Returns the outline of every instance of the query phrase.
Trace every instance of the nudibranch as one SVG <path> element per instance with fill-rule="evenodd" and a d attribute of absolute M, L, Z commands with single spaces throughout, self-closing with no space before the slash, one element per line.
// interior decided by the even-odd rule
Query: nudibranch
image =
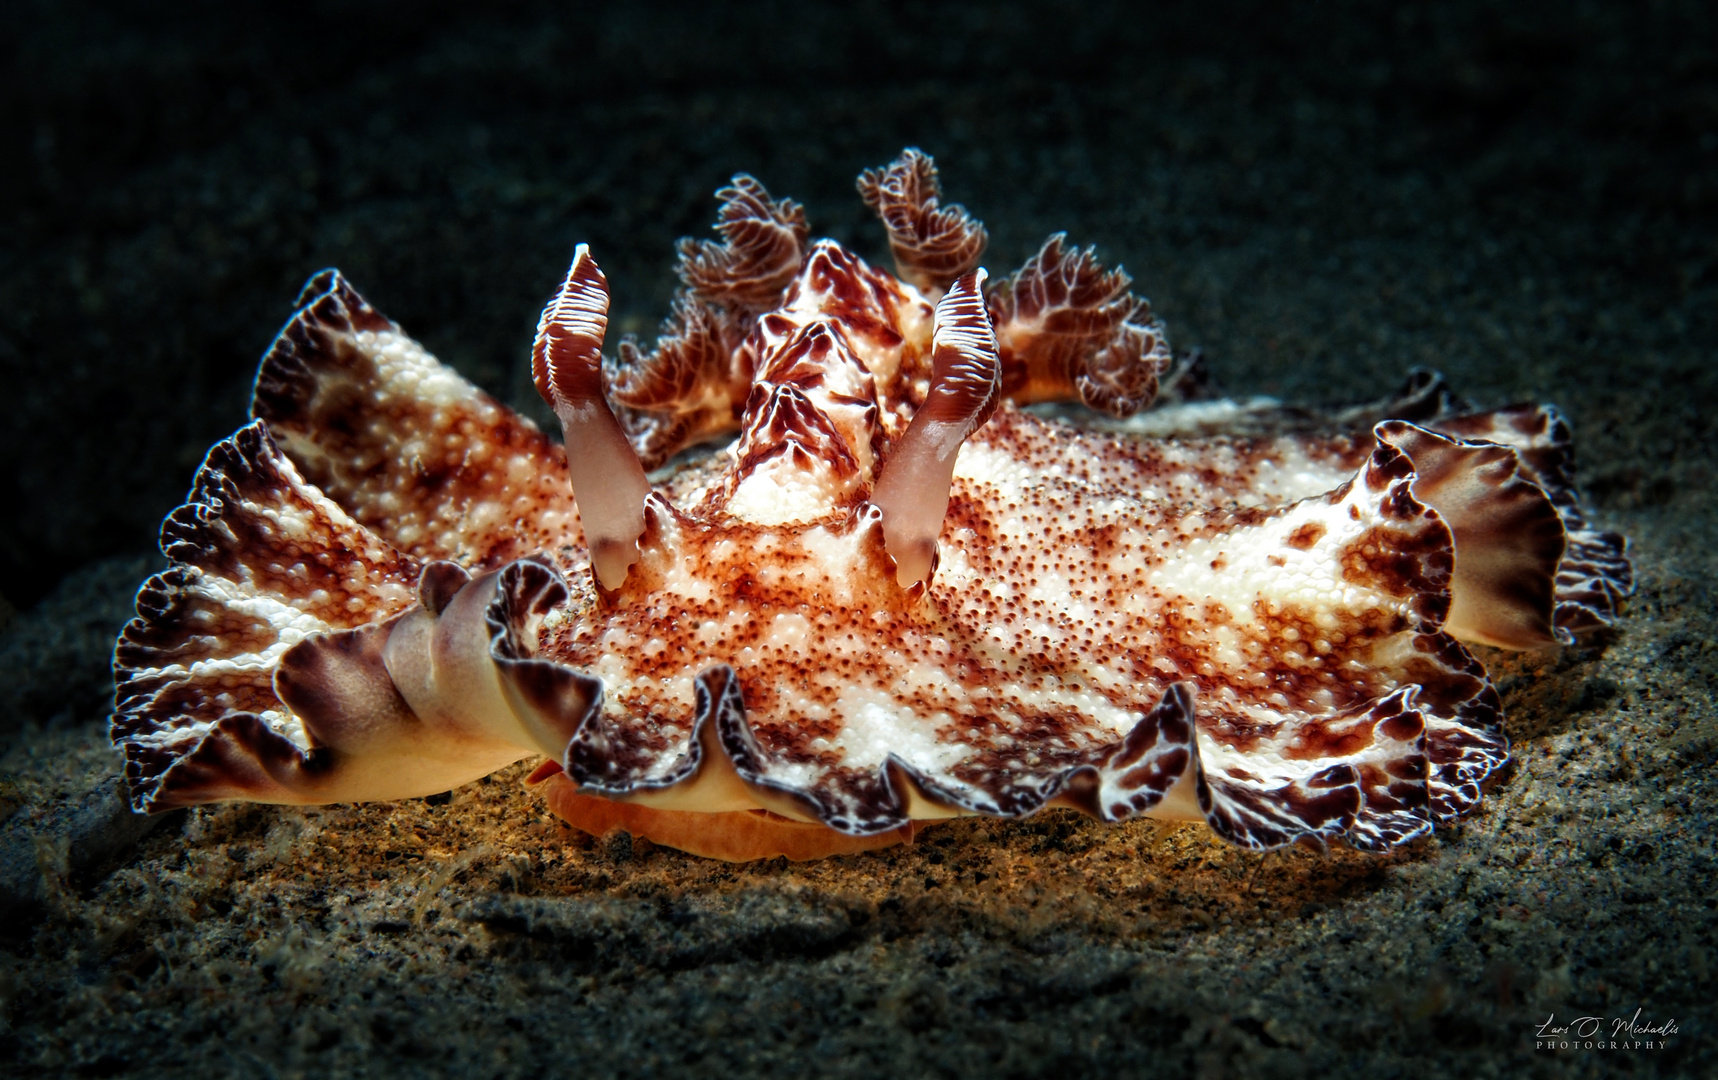
<path fill-rule="evenodd" d="M 930 157 L 911 149 L 857 184 L 885 226 L 896 273 L 882 271 L 830 240 L 811 241 L 802 209 L 741 174 L 719 193 L 718 239 L 681 242 L 678 297 L 653 349 L 626 340 L 604 356 L 609 289 L 585 245 L 543 312 L 531 358 L 534 382 L 563 428 L 559 443 L 437 361 L 332 270 L 314 275 L 260 365 L 249 424 L 215 446 L 161 533 L 169 568 L 146 581 L 116 649 L 114 736 L 137 811 L 230 800 L 301 804 L 394 799 L 438 793 L 530 756 L 546 759 L 529 780 L 569 822 L 595 834 L 616 828 L 713 858 L 814 857 L 908 841 L 923 824 L 964 814 L 1018 818 L 1057 805 L 1115 823 L 1141 816 L 1200 822 L 1247 849 L 1335 842 L 1377 852 L 1469 811 L 1508 757 L 1498 694 L 1468 643 L 1533 650 L 1609 624 L 1632 583 L 1624 538 L 1589 526 L 1573 486 L 1568 425 L 1547 405 L 1469 411 L 1430 373 L 1380 401 L 1326 410 L 1209 397 L 1127 275 L 1056 235 L 1013 276 L 986 277 L 984 226 L 942 195 Z"/>

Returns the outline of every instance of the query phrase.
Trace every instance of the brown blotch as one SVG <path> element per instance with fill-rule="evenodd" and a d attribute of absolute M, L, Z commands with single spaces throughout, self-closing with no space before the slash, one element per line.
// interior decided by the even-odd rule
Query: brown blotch
<path fill-rule="evenodd" d="M 1327 532 L 1326 526 L 1317 522 L 1309 522 L 1294 530 L 1286 539 L 1287 546 L 1303 551 L 1311 550 Z"/>

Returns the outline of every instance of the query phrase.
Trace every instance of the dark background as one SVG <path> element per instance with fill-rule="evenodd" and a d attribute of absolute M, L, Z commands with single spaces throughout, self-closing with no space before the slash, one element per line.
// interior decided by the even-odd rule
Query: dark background
<path fill-rule="evenodd" d="M 1342 3 L 689 5 L 11 2 L 0 8 L 0 904 L 0 1073 L 23 1076 L 721 1075 L 924 1076 L 1712 1076 L 1718 1040 L 1718 501 L 1718 3 Z M 584 842 L 547 818 L 517 769 L 431 800 L 301 809 L 227 804 L 146 822 L 126 812 L 105 732 L 111 642 L 152 564 L 154 535 L 211 443 L 243 424 L 254 368 L 308 275 L 332 264 L 433 352 L 500 397 L 543 418 L 527 377 L 530 334 L 577 241 L 589 241 L 612 282 L 617 328 L 648 334 L 668 307 L 674 239 L 708 229 L 714 189 L 740 169 L 806 204 L 813 228 L 887 264 L 882 234 L 853 192 L 853 177 L 912 144 L 937 156 L 947 191 L 990 227 L 992 272 L 1007 273 L 1057 229 L 1129 268 L 1182 349 L 1201 346 L 1224 390 L 1320 401 L 1376 397 L 1416 366 L 1438 367 L 1476 405 L 1553 400 L 1571 419 L 1594 519 L 1631 536 L 1639 589 L 1616 632 L 1552 654 L 1483 654 L 1504 699 L 1515 765 L 1471 818 L 1393 854 L 1238 851 L 1196 827 L 1102 826 L 1065 813 L 941 824 L 911 848 L 805 864 L 716 864 L 620 837 Z M 1630 1016 L 1680 1023 L 1661 1052 L 1552 1051 L 1533 1045 L 1546 1015 Z"/>
<path fill-rule="evenodd" d="M 1655 404 L 1683 439 L 1711 438 L 1712 367 L 1680 346 L 1712 346 L 1718 175 L 1718 66 L 1712 4 L 1088 4 L 641 5 L 613 12 L 582 4 L 43 3 L 6 4 L 0 44 L 0 367 L 9 402 L 0 463 L 0 595 L 26 608 L 82 563 L 142 549 L 186 488 L 205 448 L 242 422 L 254 366 L 307 275 L 333 264 L 436 354 L 505 399 L 534 406 L 523 376 L 535 316 L 578 240 L 590 241 L 613 281 L 621 327 L 650 332 L 667 307 L 673 239 L 708 228 L 714 188 L 739 169 L 806 203 L 814 228 L 882 258 L 881 236 L 851 190 L 855 173 L 916 144 L 938 157 L 947 190 L 990 226 L 992 271 L 1010 270 L 1056 229 L 1127 265 L 1167 319 L 1177 347 L 1203 345 L 1231 390 L 1312 397 L 1371 392 L 1416 363 L 1438 365 L 1483 399 L 1560 390 L 1546 376 L 1579 366 L 1598 397 L 1618 380 L 1676 388 Z"/>

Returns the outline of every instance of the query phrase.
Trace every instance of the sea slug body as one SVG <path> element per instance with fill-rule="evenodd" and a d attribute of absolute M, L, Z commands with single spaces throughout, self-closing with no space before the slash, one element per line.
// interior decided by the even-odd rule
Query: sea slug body
<path fill-rule="evenodd" d="M 985 230 L 962 206 L 943 203 L 931 158 L 913 149 L 858 182 L 888 232 L 894 274 L 808 232 L 803 211 L 744 174 L 720 191 L 719 240 L 681 242 L 681 292 L 654 348 L 626 340 L 605 356 L 609 287 L 583 244 L 539 322 L 531 373 L 563 429 L 559 443 L 439 363 L 331 270 L 313 276 L 260 367 L 249 424 L 211 449 L 188 499 L 162 525 L 168 568 L 145 583 L 116 649 L 114 735 L 138 811 L 228 800 L 319 804 L 431 795 L 531 756 L 545 759 L 530 779 L 559 814 L 592 833 L 621 828 L 703 856 L 809 858 L 903 842 L 928 823 L 970 813 L 1015 818 L 1060 805 L 1112 822 L 1142 816 L 1205 821 L 1220 837 L 1260 851 L 1296 842 L 1388 850 L 1472 809 L 1509 755 L 1497 693 L 1468 642 L 1511 649 L 1551 647 L 1610 623 L 1632 583 L 1624 538 L 1589 525 L 1573 487 L 1568 425 L 1547 405 L 1469 411 L 1429 372 L 1379 401 L 1326 410 L 1206 397 L 1198 358 L 1174 359 L 1163 327 L 1126 275 L 1057 236 L 1011 277 L 984 271 Z"/>

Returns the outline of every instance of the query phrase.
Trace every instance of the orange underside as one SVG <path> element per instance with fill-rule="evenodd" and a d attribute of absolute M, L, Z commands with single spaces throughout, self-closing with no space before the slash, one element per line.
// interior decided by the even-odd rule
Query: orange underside
<path fill-rule="evenodd" d="M 914 821 L 886 833 L 861 837 L 837 832 L 822 825 L 799 822 L 761 810 L 709 813 L 663 810 L 581 794 L 577 786 L 551 761 L 526 780 L 544 796 L 551 811 L 582 831 L 599 838 L 617 830 L 692 854 L 736 863 L 781 856 L 797 862 L 909 843 L 926 823 Z"/>

